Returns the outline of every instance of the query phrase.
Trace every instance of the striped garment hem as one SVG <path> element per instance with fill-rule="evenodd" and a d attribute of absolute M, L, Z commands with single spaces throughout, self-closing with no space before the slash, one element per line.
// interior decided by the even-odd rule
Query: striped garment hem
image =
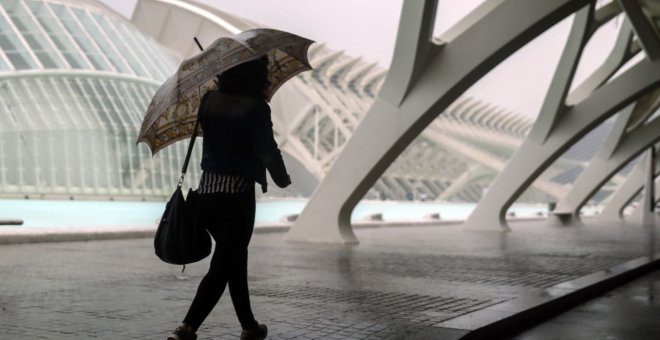
<path fill-rule="evenodd" d="M 253 188 L 253 181 L 247 179 L 241 176 L 220 174 L 205 171 L 202 174 L 198 188 L 198 193 L 202 194 L 219 193 L 217 192 L 228 193 L 244 193 Z"/>

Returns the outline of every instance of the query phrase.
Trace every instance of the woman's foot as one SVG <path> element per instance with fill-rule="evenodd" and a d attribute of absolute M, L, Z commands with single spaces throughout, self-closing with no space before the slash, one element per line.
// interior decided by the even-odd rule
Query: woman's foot
<path fill-rule="evenodd" d="M 196 340 L 197 336 L 190 326 L 186 325 L 187 324 L 182 324 L 174 330 L 174 332 L 166 339 L 169 340 Z"/>
<path fill-rule="evenodd" d="M 243 340 L 261 340 L 266 339 L 267 333 L 268 333 L 266 325 L 262 324 L 259 324 L 258 326 L 252 329 L 247 330 L 243 330 L 241 333 L 240 339 Z"/>

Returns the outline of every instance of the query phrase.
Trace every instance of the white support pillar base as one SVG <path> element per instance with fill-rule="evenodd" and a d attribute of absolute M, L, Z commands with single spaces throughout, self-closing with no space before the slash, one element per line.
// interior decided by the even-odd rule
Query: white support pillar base
<path fill-rule="evenodd" d="M 645 180 L 645 184 L 643 197 L 640 203 L 640 210 L 641 212 L 639 222 L 645 226 L 653 226 L 655 223 L 655 215 L 652 208 L 655 204 L 654 197 L 654 159 L 653 150 L 648 150 L 645 165 L 646 169 Z"/>

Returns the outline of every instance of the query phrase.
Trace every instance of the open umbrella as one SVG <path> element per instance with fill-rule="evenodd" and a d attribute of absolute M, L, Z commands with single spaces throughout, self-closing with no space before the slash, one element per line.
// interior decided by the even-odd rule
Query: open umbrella
<path fill-rule="evenodd" d="M 204 93 L 217 87 L 215 81 L 220 73 L 239 64 L 267 55 L 269 60 L 268 68 L 270 85 L 265 94 L 269 101 L 277 89 L 290 78 L 304 71 L 312 69 L 307 58 L 307 51 L 313 41 L 293 34 L 272 29 L 259 28 L 242 32 L 234 36 L 219 38 L 201 53 L 183 61 L 174 75 L 167 79 L 156 92 L 145 114 L 137 142 L 145 142 L 154 154 L 165 147 L 179 140 L 191 137 L 194 128 L 201 99 Z"/>

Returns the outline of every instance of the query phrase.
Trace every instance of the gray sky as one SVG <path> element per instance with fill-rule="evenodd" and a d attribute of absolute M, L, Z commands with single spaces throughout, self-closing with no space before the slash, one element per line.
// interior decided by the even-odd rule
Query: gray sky
<path fill-rule="evenodd" d="M 325 44 L 332 49 L 344 50 L 347 55 L 360 56 L 367 62 L 376 62 L 387 68 L 391 59 L 403 0 L 202 0 L 198 0 L 231 14 L 246 18 L 268 27 L 289 31 Z M 468 90 L 466 94 L 529 116 L 537 116 L 560 54 L 572 19 L 568 18 L 536 39 L 513 55 Z M 613 43 L 616 32 L 616 24 L 611 24 L 603 27 L 588 46 L 577 74 L 578 81 L 601 63 Z M 434 33 L 441 34 L 484 0 L 440 0 Z M 127 17 L 131 14 L 137 0 L 99 0 Z"/>

